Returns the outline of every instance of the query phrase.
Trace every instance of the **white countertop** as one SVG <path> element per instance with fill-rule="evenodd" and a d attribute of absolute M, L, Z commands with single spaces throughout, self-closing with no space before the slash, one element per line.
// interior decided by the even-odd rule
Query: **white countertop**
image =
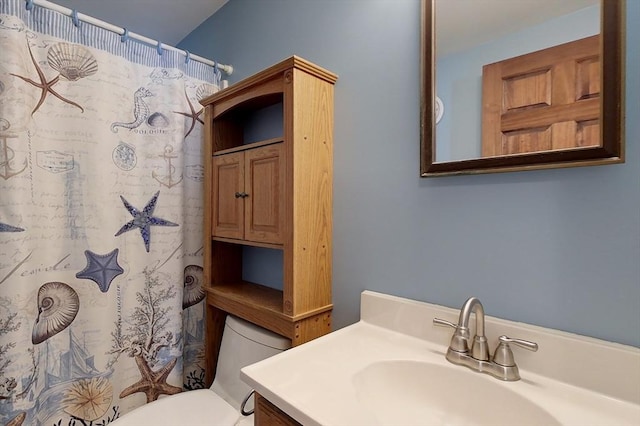
<path fill-rule="evenodd" d="M 425 362 L 460 369 L 469 374 L 516 392 L 541 407 L 563 425 L 640 425 L 640 357 L 639 349 L 569 334 L 486 317 L 486 329 L 513 337 L 534 340 L 541 344 L 539 354 L 514 349 L 516 361 L 520 366 L 522 381 L 506 382 L 449 363 L 444 358 L 451 330 L 431 325 L 434 315 L 457 323 L 457 310 L 366 291 L 362 299 L 362 320 L 357 323 L 243 369 L 240 377 L 259 393 L 303 425 L 388 425 L 361 401 L 353 379 L 360 371 L 376 362 L 388 360 L 404 360 Z M 588 353 L 576 358 L 582 367 L 556 365 L 563 360 L 553 352 L 562 353 L 575 349 L 575 344 L 582 353 L 584 345 L 594 350 L 594 354 Z M 562 381 L 540 373 L 568 370 Z M 550 359 L 555 365 L 535 370 L 526 367 L 537 362 L 548 364 Z M 620 376 L 620 363 L 629 363 L 625 376 Z M 496 340 L 487 332 L 491 349 L 495 348 Z M 602 372 L 602 362 L 612 367 L 610 372 Z M 500 401 L 494 401 L 496 413 L 500 413 Z M 412 424 L 421 424 L 419 417 Z M 424 386 L 439 386 L 436 382 Z M 514 330 L 521 334 L 511 335 Z"/>

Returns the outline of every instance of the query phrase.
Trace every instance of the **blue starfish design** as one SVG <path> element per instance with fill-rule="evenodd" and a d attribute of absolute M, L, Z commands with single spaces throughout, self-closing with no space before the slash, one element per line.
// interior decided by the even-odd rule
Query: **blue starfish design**
<path fill-rule="evenodd" d="M 3 223 L 0 222 L 0 232 L 21 232 L 25 230 L 22 228 L 16 227 Z"/>
<path fill-rule="evenodd" d="M 153 214 L 160 191 L 158 191 L 147 204 L 141 212 L 127 202 L 127 201 L 124 197 L 120 196 L 123 203 L 134 219 L 124 225 L 114 236 L 118 236 L 135 228 L 139 228 L 145 244 L 146 251 L 149 252 L 150 246 L 150 226 L 179 226 L 178 224 L 159 218 L 153 216 Z"/>
<path fill-rule="evenodd" d="M 76 274 L 76 278 L 87 279 L 93 280 L 98 286 L 103 293 L 107 292 L 113 279 L 124 272 L 116 260 L 119 252 L 117 248 L 112 251 L 104 255 L 100 255 L 87 250 L 84 252 L 87 259 L 87 266 L 81 271 Z"/>

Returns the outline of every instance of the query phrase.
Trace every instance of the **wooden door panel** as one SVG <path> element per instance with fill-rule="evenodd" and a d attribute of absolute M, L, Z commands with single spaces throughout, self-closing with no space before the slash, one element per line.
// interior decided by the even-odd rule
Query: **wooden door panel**
<path fill-rule="evenodd" d="M 213 157 L 213 217 L 212 230 L 213 236 L 238 239 L 242 239 L 244 234 L 244 229 L 243 224 L 244 216 L 243 199 L 235 195 L 243 192 L 244 184 L 244 152 L 239 152 Z"/>
<path fill-rule="evenodd" d="M 501 151 L 504 155 L 517 154 L 524 151 L 529 152 L 547 150 L 551 148 L 551 127 L 544 127 L 542 128 L 536 128 L 519 131 L 504 132 L 502 136 L 502 144 Z"/>
<path fill-rule="evenodd" d="M 505 132 L 547 126 L 557 122 L 571 121 L 582 122 L 588 120 L 597 120 L 599 117 L 600 104 L 598 98 L 582 100 L 579 105 L 574 104 L 556 105 L 545 108 L 534 108 L 526 110 L 512 111 L 501 115 L 500 120 L 500 131 Z"/>
<path fill-rule="evenodd" d="M 245 192 L 249 195 L 245 200 L 245 240 L 274 243 L 283 243 L 284 195 L 284 170 L 283 143 L 276 144 L 245 151 Z"/>
<path fill-rule="evenodd" d="M 599 57 L 590 57 L 577 62 L 577 82 L 576 87 L 577 95 L 576 97 L 578 100 L 587 99 L 598 96 L 600 92 L 600 87 L 601 83 L 600 78 L 600 65 Z"/>
<path fill-rule="evenodd" d="M 522 74 L 509 78 L 503 79 L 504 101 L 503 112 L 538 106 L 547 106 L 551 105 L 551 85 L 550 70 L 546 69 L 529 73 Z"/>
<path fill-rule="evenodd" d="M 501 143 L 501 152 L 505 155 L 518 154 L 524 152 L 535 152 L 553 150 L 572 149 L 578 147 L 586 147 L 592 141 L 599 136 L 599 124 L 597 119 L 578 122 L 574 121 L 568 121 L 553 123 L 548 126 L 503 132 Z"/>
<path fill-rule="evenodd" d="M 577 123 L 577 142 L 576 146 L 585 147 L 593 145 L 593 141 L 599 139 L 601 134 L 600 129 L 600 123 L 598 119 L 592 120 L 585 120 Z"/>
<path fill-rule="evenodd" d="M 583 39 L 484 66 L 483 75 L 482 157 L 527 153 L 600 145 L 599 121 L 600 113 L 600 80 L 599 35 Z"/>

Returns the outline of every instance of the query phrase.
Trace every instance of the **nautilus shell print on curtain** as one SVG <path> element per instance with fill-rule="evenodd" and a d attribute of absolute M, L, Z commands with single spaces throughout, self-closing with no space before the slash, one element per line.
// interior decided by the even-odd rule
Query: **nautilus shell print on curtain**
<path fill-rule="evenodd" d="M 65 43 L 57 43 L 49 48 L 47 56 L 47 61 L 50 66 L 68 80 L 72 81 L 76 81 L 82 78 L 90 76 L 96 73 L 98 69 L 98 65 L 96 59 L 88 49 L 80 45 Z"/>
<path fill-rule="evenodd" d="M 184 286 L 182 307 L 185 309 L 202 301 L 206 294 L 202 288 L 203 272 L 203 267 L 196 265 L 188 265 L 184 270 Z"/>
<path fill-rule="evenodd" d="M 68 327 L 74 321 L 79 309 L 79 297 L 75 290 L 65 283 L 59 282 L 47 282 L 41 286 L 38 292 L 38 315 L 33 327 L 32 336 L 32 344 L 39 344 Z"/>

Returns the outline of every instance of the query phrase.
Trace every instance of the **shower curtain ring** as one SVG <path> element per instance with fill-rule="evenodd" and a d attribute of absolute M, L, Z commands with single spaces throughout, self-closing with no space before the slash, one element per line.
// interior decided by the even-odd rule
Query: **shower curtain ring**
<path fill-rule="evenodd" d="M 162 56 L 163 53 L 162 44 L 160 41 L 158 41 L 157 48 L 158 55 Z"/>
<path fill-rule="evenodd" d="M 126 42 L 129 38 L 129 31 L 125 28 L 123 28 L 124 30 L 123 34 L 121 36 L 121 42 Z"/>
<path fill-rule="evenodd" d="M 26 10 L 31 11 L 33 8 L 34 4 L 34 0 L 27 0 L 26 3 Z"/>
<path fill-rule="evenodd" d="M 71 18 L 74 25 L 74 26 L 79 27 L 80 22 L 79 21 L 77 9 L 73 9 L 72 11 Z"/>
<path fill-rule="evenodd" d="M 190 52 L 187 50 L 185 50 L 186 54 L 185 64 L 188 64 L 190 61 Z"/>

